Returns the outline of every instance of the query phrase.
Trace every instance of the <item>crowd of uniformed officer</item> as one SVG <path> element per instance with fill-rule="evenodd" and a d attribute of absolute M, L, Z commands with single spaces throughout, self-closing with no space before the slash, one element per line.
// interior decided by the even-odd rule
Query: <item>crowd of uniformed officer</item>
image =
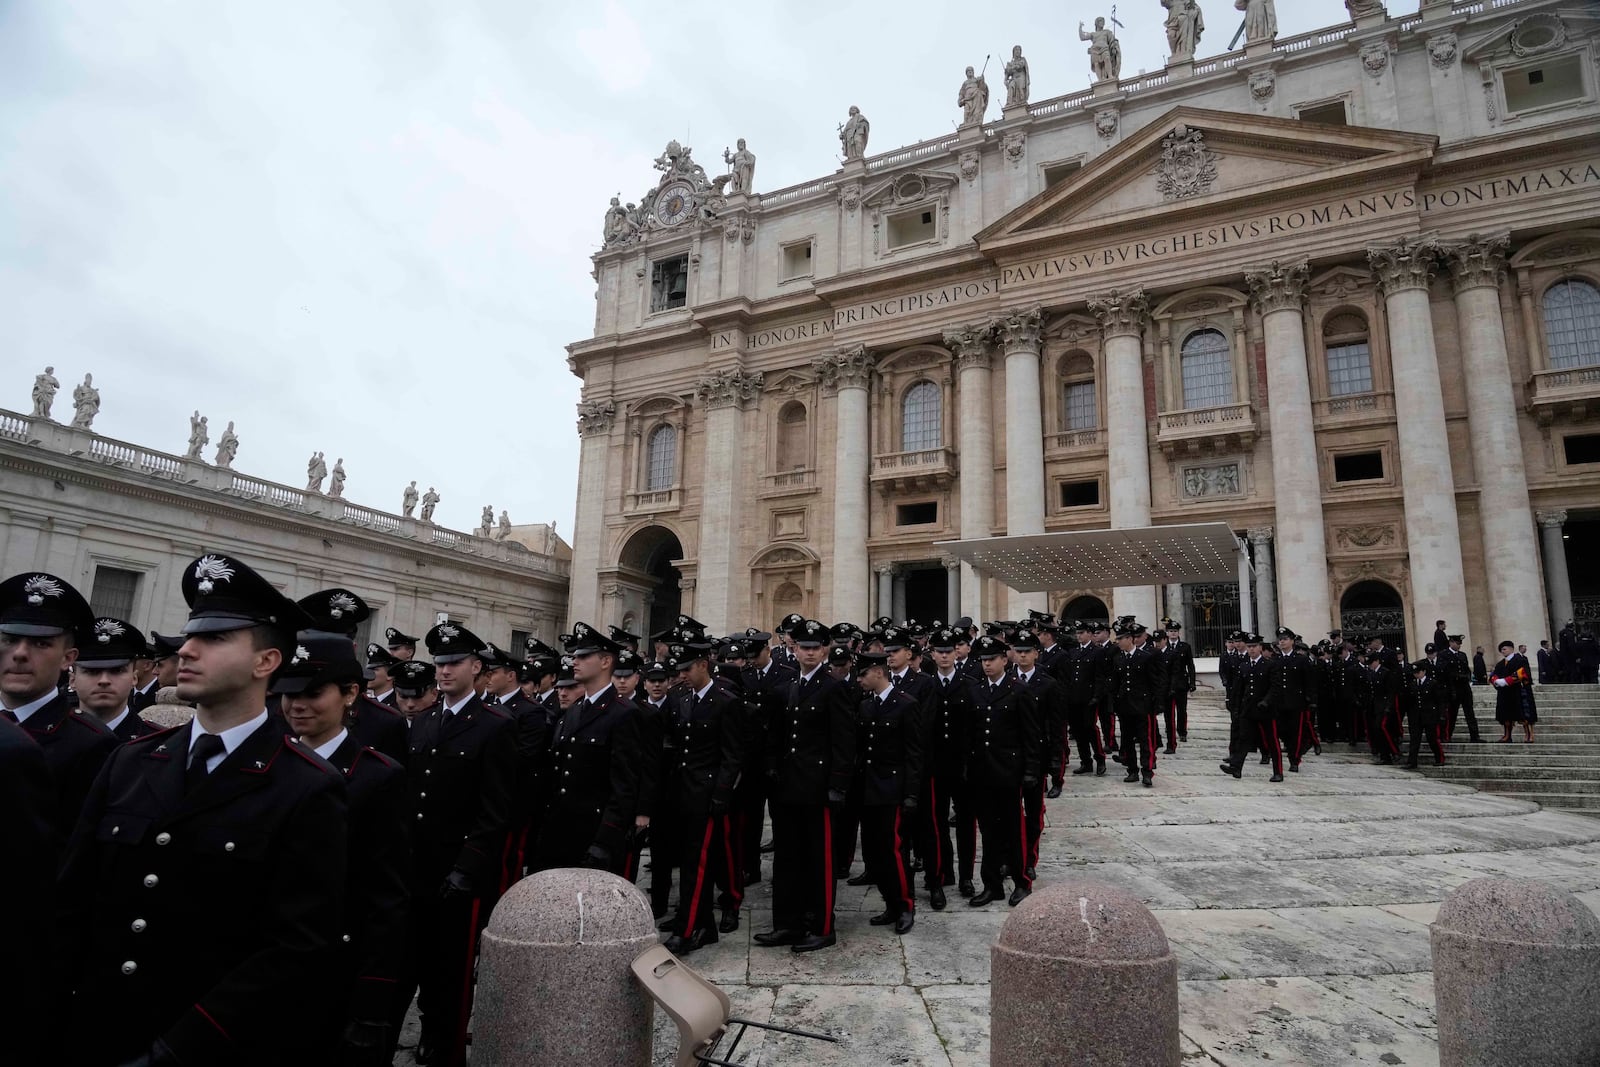
<path fill-rule="evenodd" d="M 650 638 L 576 622 L 559 651 L 534 639 L 514 655 L 445 620 L 419 640 L 393 629 L 359 656 L 354 637 L 371 612 L 358 595 L 336 587 L 291 602 L 239 559 L 208 553 L 185 568 L 181 587 L 191 613 L 182 635 L 151 640 L 123 620 L 95 617 L 70 583 L 45 573 L 0 582 L 0 768 L 10 853 L 25 860 L 6 891 L 24 923 L 0 1012 L 14 1062 L 100 1065 L 388 1063 L 414 995 L 422 1017 L 419 1063 L 464 1063 L 478 938 L 499 895 L 527 872 L 590 865 L 635 880 L 649 855 L 649 894 L 670 949 L 686 955 L 739 928 L 746 887 L 762 879 L 761 852 L 772 851 L 772 928 L 754 933 L 755 944 L 806 953 L 834 945 L 837 882 L 877 886 L 885 907 L 870 923 L 910 933 L 921 894 L 940 911 L 952 886 L 972 907 L 1027 898 L 1035 881 L 1045 808 L 1070 774 L 1102 776 L 1117 762 L 1127 783 L 1153 787 L 1159 757 L 1186 741 L 1195 659 L 1175 621 L 1150 631 L 1133 619 L 1065 625 L 1038 611 L 1017 622 L 827 624 L 791 614 L 771 633 L 751 628 L 718 639 L 688 615 Z M 1325 740 L 1369 741 L 1385 763 L 1400 758 L 1401 715 L 1411 718 L 1411 766 L 1424 739 L 1436 753 L 1463 705 L 1476 741 L 1459 635 L 1409 668 L 1379 641 L 1360 655 L 1337 635 L 1311 649 L 1280 628 L 1275 655 L 1258 634 L 1231 634 L 1220 668 L 1233 727 L 1224 771 L 1237 777 L 1254 751 L 1282 778 Z M 178 728 L 159 729 L 139 716 L 167 685 L 195 716 Z M 50 983 L 28 978 L 39 959 L 54 961 Z M 849 877 L 859 843 L 864 869 Z"/>

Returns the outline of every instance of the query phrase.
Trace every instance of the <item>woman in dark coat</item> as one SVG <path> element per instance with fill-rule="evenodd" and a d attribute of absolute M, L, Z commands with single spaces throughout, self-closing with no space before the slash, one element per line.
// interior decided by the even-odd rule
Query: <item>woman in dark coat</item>
<path fill-rule="evenodd" d="M 1532 726 L 1538 720 L 1532 687 L 1532 677 L 1526 657 L 1516 652 L 1512 641 L 1502 641 L 1498 647 L 1501 657 L 1493 669 L 1490 682 L 1497 688 L 1495 720 L 1503 726 L 1504 735 L 1499 742 L 1510 742 L 1513 725 L 1520 722 L 1523 726 L 1526 740 L 1530 744 L 1534 741 Z"/>

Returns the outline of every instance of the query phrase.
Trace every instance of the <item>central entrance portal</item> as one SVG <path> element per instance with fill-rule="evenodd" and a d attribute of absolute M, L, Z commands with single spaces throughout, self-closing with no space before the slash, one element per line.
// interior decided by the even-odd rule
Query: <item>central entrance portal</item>
<path fill-rule="evenodd" d="M 944 619 L 947 605 L 947 572 L 941 564 L 933 568 L 907 570 L 904 577 L 905 599 L 905 611 L 904 618 L 917 620 L 925 624 L 932 620 L 952 621 Z"/>

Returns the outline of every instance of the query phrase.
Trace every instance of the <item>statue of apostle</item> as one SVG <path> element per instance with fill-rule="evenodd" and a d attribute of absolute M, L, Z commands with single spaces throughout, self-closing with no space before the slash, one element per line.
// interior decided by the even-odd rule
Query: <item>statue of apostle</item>
<path fill-rule="evenodd" d="M 1096 17 L 1093 32 L 1086 31 L 1081 21 L 1079 27 L 1080 40 L 1091 42 L 1088 52 L 1094 77 L 1098 81 L 1115 80 L 1120 78 L 1121 60 L 1121 48 L 1114 31 L 1107 27 L 1105 17 Z"/>
<path fill-rule="evenodd" d="M 1017 45 L 1013 47 L 1011 59 L 1006 63 L 1004 70 L 1004 79 L 1007 90 L 1006 108 L 1027 105 L 1030 86 L 1030 75 L 1027 61 L 1023 56 L 1021 46 Z"/>
<path fill-rule="evenodd" d="M 870 123 L 860 111 L 859 107 L 852 105 L 849 109 L 849 116 L 844 124 L 840 127 L 839 136 L 846 161 L 859 160 L 864 158 L 870 131 Z"/>
<path fill-rule="evenodd" d="M 958 93 L 958 105 L 962 110 L 961 126 L 978 125 L 982 123 L 989 98 L 989 90 L 986 82 L 982 75 L 976 74 L 974 67 L 968 66 L 965 71 L 966 76 Z"/>

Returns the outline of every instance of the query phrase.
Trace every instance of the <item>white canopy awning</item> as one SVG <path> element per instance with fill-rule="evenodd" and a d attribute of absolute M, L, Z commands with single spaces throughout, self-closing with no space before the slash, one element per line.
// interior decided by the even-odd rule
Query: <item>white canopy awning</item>
<path fill-rule="evenodd" d="M 1240 580 L 1242 545 L 1226 522 L 1026 535 L 938 542 L 936 547 L 972 565 L 978 571 L 1022 593 L 1190 582 L 1233 581 Z"/>

